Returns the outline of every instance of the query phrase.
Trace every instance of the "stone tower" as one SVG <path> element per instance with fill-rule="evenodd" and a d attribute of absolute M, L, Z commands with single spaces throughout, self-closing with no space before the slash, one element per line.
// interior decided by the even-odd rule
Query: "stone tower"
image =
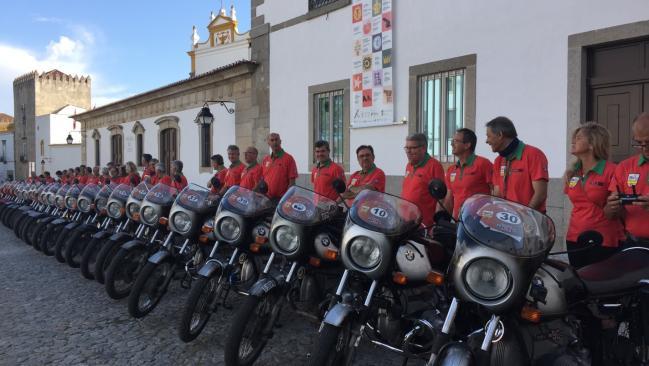
<path fill-rule="evenodd" d="M 41 74 L 34 71 L 16 78 L 13 82 L 14 102 L 14 151 L 16 163 L 16 179 L 24 179 L 35 167 L 36 146 L 35 135 L 35 117 L 42 115 L 54 113 L 67 105 L 74 105 L 86 109 L 90 109 L 91 103 L 91 81 L 89 76 L 72 76 L 55 69 Z"/>

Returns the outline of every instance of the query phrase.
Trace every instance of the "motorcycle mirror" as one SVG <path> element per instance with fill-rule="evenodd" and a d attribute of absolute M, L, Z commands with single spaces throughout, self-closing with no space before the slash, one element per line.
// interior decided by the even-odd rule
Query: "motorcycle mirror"
<path fill-rule="evenodd" d="M 346 186 L 345 182 L 341 179 L 335 179 L 331 184 L 333 185 L 332 186 L 337 193 L 340 194 L 344 193 L 346 190 Z"/>
<path fill-rule="evenodd" d="M 262 180 L 259 184 L 257 188 L 257 190 L 259 193 L 266 194 L 268 191 L 268 187 L 266 182 Z"/>
<path fill-rule="evenodd" d="M 595 247 L 600 246 L 603 242 L 603 236 L 597 231 L 593 230 L 589 230 L 583 232 L 578 236 L 577 241 L 580 247 Z"/>
<path fill-rule="evenodd" d="M 434 198 L 438 200 L 442 200 L 446 197 L 447 193 L 447 188 L 445 184 L 442 180 L 438 179 L 432 179 L 428 186 L 428 190 L 431 196 Z"/>

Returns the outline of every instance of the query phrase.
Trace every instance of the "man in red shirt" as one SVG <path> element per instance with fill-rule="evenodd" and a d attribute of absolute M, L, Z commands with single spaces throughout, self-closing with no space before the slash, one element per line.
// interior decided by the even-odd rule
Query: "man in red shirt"
<path fill-rule="evenodd" d="M 244 188 L 250 189 L 254 189 L 262 178 L 262 166 L 257 162 L 258 156 L 258 151 L 255 147 L 251 146 L 246 149 L 244 156 L 245 161 L 247 166 L 241 173 L 241 179 L 240 186 Z"/>
<path fill-rule="evenodd" d="M 219 185 L 223 185 L 225 182 L 227 172 L 227 168 L 224 166 L 224 162 L 223 158 L 220 154 L 216 154 L 211 157 L 211 162 L 212 166 L 215 171 L 214 176 L 208 181 L 207 186 L 211 191 L 213 193 L 219 193 L 219 188 L 214 186 L 215 182 L 215 178 L 219 183 Z"/>
<path fill-rule="evenodd" d="M 227 150 L 228 154 L 228 158 L 231 163 L 229 167 L 225 176 L 225 181 L 222 182 L 223 184 L 220 190 L 220 194 L 222 195 L 231 187 L 240 184 L 241 178 L 241 174 L 246 167 L 240 160 L 240 150 L 238 146 L 234 145 L 230 145 Z"/>
<path fill-rule="evenodd" d="M 604 210 L 608 218 L 619 217 L 623 218 L 625 228 L 629 235 L 627 242 L 628 246 L 642 245 L 649 246 L 649 113 L 645 112 L 639 115 L 634 121 L 632 129 L 633 135 L 633 146 L 640 150 L 640 154 L 634 156 L 619 163 L 617 167 L 609 188 L 611 192 Z M 623 204 L 620 200 L 620 193 L 627 195 L 638 195 L 637 199 L 629 204 Z"/>
<path fill-rule="evenodd" d="M 428 192 L 428 186 L 432 179 L 444 180 L 444 171 L 440 162 L 428 154 L 427 149 L 427 136 L 421 133 L 417 133 L 407 137 L 404 149 L 408 160 L 406 167 L 406 172 L 403 183 L 401 197 L 417 205 L 421 211 L 422 217 L 422 224 L 428 227 L 434 223 L 433 217 L 437 209 L 437 200 L 432 197 Z"/>
<path fill-rule="evenodd" d="M 494 195 L 525 205 L 542 212 L 546 210 L 547 189 L 549 179 L 547 158 L 541 150 L 533 146 L 525 144 L 517 138 L 517 133 L 513 122 L 506 117 L 497 117 L 486 124 L 487 130 L 487 142 L 491 147 L 493 151 L 499 154 L 493 165 L 493 177 Z"/>
<path fill-rule="evenodd" d="M 454 218 L 457 219 L 461 207 L 465 200 L 475 194 L 490 194 L 492 187 L 493 166 L 489 160 L 475 154 L 475 150 L 477 141 L 477 137 L 473 130 L 466 128 L 457 130 L 451 142 L 452 150 L 453 155 L 457 157 L 458 161 L 447 169 L 446 178 L 446 184 L 448 188 L 448 192 L 444 204 L 446 208 L 451 211 Z"/>
<path fill-rule="evenodd" d="M 160 179 L 159 183 L 165 184 L 178 190 L 178 192 L 182 191 L 188 184 L 186 179 L 182 172 L 183 166 L 182 161 L 178 160 L 173 160 L 171 166 L 171 176 L 165 176 Z"/>
<path fill-rule="evenodd" d="M 361 170 L 354 172 L 350 177 L 347 183 L 347 191 L 340 195 L 347 201 L 348 205 L 352 203 L 353 199 L 363 190 L 368 189 L 383 192 L 385 191 L 385 182 L 386 180 L 384 172 L 379 168 L 377 168 L 374 162 L 375 158 L 373 147 L 370 145 L 361 145 L 356 150 L 357 159 L 360 166 Z"/>
<path fill-rule="evenodd" d="M 268 136 L 267 141 L 272 153 L 264 158 L 262 162 L 262 179 L 266 184 L 268 188 L 266 195 L 272 199 L 280 199 L 288 189 L 288 187 L 293 185 L 298 176 L 296 164 L 292 156 L 284 151 L 281 146 L 281 139 L 279 134 L 272 133 Z"/>
<path fill-rule="evenodd" d="M 143 170 L 141 180 L 145 180 L 145 177 L 155 175 L 155 167 L 151 165 L 152 156 L 150 154 L 146 153 L 142 155 L 141 162 L 142 167 L 143 165 Z"/>
<path fill-rule="evenodd" d="M 314 152 L 316 163 L 311 172 L 311 180 L 315 192 L 332 200 L 338 200 L 339 195 L 332 186 L 332 182 L 337 179 L 345 180 L 344 169 L 330 159 L 330 147 L 328 141 L 320 140 L 314 144 Z"/>
<path fill-rule="evenodd" d="M 54 181 L 54 180 L 51 176 L 51 175 L 49 171 L 45 171 L 47 172 L 44 172 L 45 182 L 47 184 L 53 183 Z"/>

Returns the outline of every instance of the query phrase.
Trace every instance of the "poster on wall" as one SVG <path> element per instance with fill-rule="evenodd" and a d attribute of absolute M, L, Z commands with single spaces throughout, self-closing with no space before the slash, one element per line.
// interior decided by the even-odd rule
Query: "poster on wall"
<path fill-rule="evenodd" d="M 393 65 L 393 41 L 392 36 L 393 22 L 392 0 L 352 0 L 352 29 L 353 35 L 352 50 L 353 58 L 351 84 L 350 88 L 351 92 L 350 125 L 355 128 L 394 124 L 392 63 Z"/>

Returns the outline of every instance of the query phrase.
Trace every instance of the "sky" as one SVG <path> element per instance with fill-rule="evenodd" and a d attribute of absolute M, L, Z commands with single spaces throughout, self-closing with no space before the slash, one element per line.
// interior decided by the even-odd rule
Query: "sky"
<path fill-rule="evenodd" d="M 229 15 L 230 5 L 234 4 L 239 22 L 239 33 L 250 30 L 250 0 L 187 0 L 183 1 L 165 0 L 115 0 L 109 1 L 87 0 L 24 0 L 4 2 L 0 16 L 0 113 L 13 114 L 13 79 L 34 70 L 41 72 L 56 68 L 68 74 L 90 75 L 92 82 L 92 106 L 99 106 L 189 77 L 190 59 L 186 52 L 190 50 L 192 26 L 196 26 L 202 42 L 206 40 L 211 10 L 217 15 L 222 3 Z"/>

